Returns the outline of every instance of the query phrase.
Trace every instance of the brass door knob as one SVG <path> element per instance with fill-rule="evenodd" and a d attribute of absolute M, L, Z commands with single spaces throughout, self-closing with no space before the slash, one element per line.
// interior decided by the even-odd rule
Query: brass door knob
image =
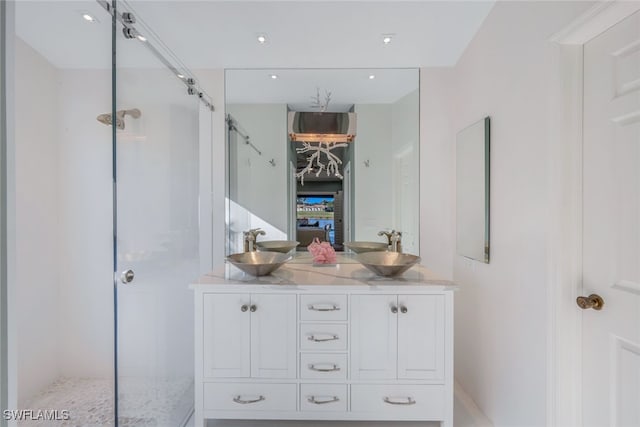
<path fill-rule="evenodd" d="M 582 309 L 589 309 L 600 310 L 603 308 L 604 302 L 603 298 L 596 294 L 592 294 L 587 297 L 581 296 L 577 297 L 576 302 L 578 306 Z"/>

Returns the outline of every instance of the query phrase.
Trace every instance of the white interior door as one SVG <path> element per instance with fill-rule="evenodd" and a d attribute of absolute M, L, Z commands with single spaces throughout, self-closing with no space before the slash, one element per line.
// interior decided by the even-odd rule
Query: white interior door
<path fill-rule="evenodd" d="M 583 228 L 583 298 L 582 302 L 589 304 L 589 295 L 596 294 L 603 298 L 604 304 L 601 310 L 587 309 L 583 310 L 583 385 L 583 426 L 640 426 L 640 11 L 608 30 L 584 46 L 584 79 Z"/>

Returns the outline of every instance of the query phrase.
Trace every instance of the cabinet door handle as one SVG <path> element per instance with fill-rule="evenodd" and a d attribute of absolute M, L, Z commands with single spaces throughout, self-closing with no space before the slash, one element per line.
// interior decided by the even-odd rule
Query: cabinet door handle
<path fill-rule="evenodd" d="M 398 310 L 397 306 L 391 306 L 391 308 L 390 309 L 393 314 L 395 314 L 399 311 Z"/>
<path fill-rule="evenodd" d="M 306 400 L 311 403 L 320 405 L 321 404 L 325 404 L 337 402 L 340 400 L 337 396 L 330 397 L 329 399 L 325 400 L 317 400 L 315 396 L 311 396 Z"/>
<path fill-rule="evenodd" d="M 257 310 L 257 306 L 252 304 L 250 307 L 250 311 L 252 312 L 256 312 Z"/>
<path fill-rule="evenodd" d="M 319 372 L 331 372 L 340 371 L 340 367 L 336 364 L 332 364 L 332 368 L 320 368 L 315 365 L 315 364 L 311 364 L 307 367 L 311 370 Z"/>
<path fill-rule="evenodd" d="M 262 395 L 261 395 L 256 399 L 250 399 L 248 400 L 242 399 L 240 395 L 238 395 L 232 399 L 234 402 L 240 404 L 250 404 L 255 403 L 266 400 L 266 398 Z"/>
<path fill-rule="evenodd" d="M 404 314 L 408 312 L 408 310 L 406 306 L 401 306 L 400 310 L 402 314 L 403 313 Z"/>
<path fill-rule="evenodd" d="M 384 402 L 388 404 L 395 405 L 412 405 L 416 404 L 416 402 L 413 398 L 409 397 L 403 398 L 396 398 L 384 397 Z"/>
<path fill-rule="evenodd" d="M 331 305 L 323 307 L 310 304 L 309 306 L 308 304 L 308 309 L 312 311 L 326 312 L 331 311 L 339 311 L 340 307 L 336 305 Z"/>
<path fill-rule="evenodd" d="M 246 312 L 249 308 L 249 306 L 245 304 L 243 305 L 242 305 L 240 309 L 241 309 L 242 312 Z"/>
<path fill-rule="evenodd" d="M 319 338 L 313 335 L 311 335 L 306 338 L 310 341 L 319 342 L 323 342 L 336 340 L 340 339 L 338 335 L 331 335 L 325 338 Z"/>

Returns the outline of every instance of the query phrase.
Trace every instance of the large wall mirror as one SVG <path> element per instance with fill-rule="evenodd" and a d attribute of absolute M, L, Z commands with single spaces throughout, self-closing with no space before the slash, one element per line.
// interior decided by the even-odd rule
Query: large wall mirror
<path fill-rule="evenodd" d="M 457 133 L 456 145 L 456 248 L 459 255 L 489 264 L 489 189 L 490 161 L 490 118 L 486 117 Z"/>
<path fill-rule="evenodd" d="M 344 243 L 351 241 L 386 241 L 386 236 L 377 236 L 380 231 L 394 229 L 402 233 L 403 252 L 419 255 L 419 73 L 417 69 L 284 69 L 276 70 L 250 69 L 231 69 L 225 71 L 225 85 L 227 128 L 227 254 L 243 251 L 243 231 L 259 227 L 267 233 L 257 240 L 298 240 L 300 252 L 316 237 L 331 242 L 336 251 L 345 251 Z"/>

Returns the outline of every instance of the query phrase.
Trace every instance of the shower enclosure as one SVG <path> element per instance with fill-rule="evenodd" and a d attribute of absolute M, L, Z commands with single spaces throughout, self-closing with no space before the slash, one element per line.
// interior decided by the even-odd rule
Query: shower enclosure
<path fill-rule="evenodd" d="M 193 74 L 161 40 L 163 30 L 145 22 L 145 9 L 153 8 L 155 3 L 118 1 L 16 2 L 15 77 L 16 186 L 17 303 L 16 339 L 17 409 L 58 409 L 57 422 L 24 420 L 24 425 L 141 426 L 181 426 L 188 420 L 193 404 L 193 302 L 187 285 L 210 267 L 210 261 L 201 255 L 211 237 L 201 235 L 201 218 L 212 217 L 201 212 L 202 176 L 208 166 L 199 154 L 211 144 L 210 131 L 213 106 Z"/>

